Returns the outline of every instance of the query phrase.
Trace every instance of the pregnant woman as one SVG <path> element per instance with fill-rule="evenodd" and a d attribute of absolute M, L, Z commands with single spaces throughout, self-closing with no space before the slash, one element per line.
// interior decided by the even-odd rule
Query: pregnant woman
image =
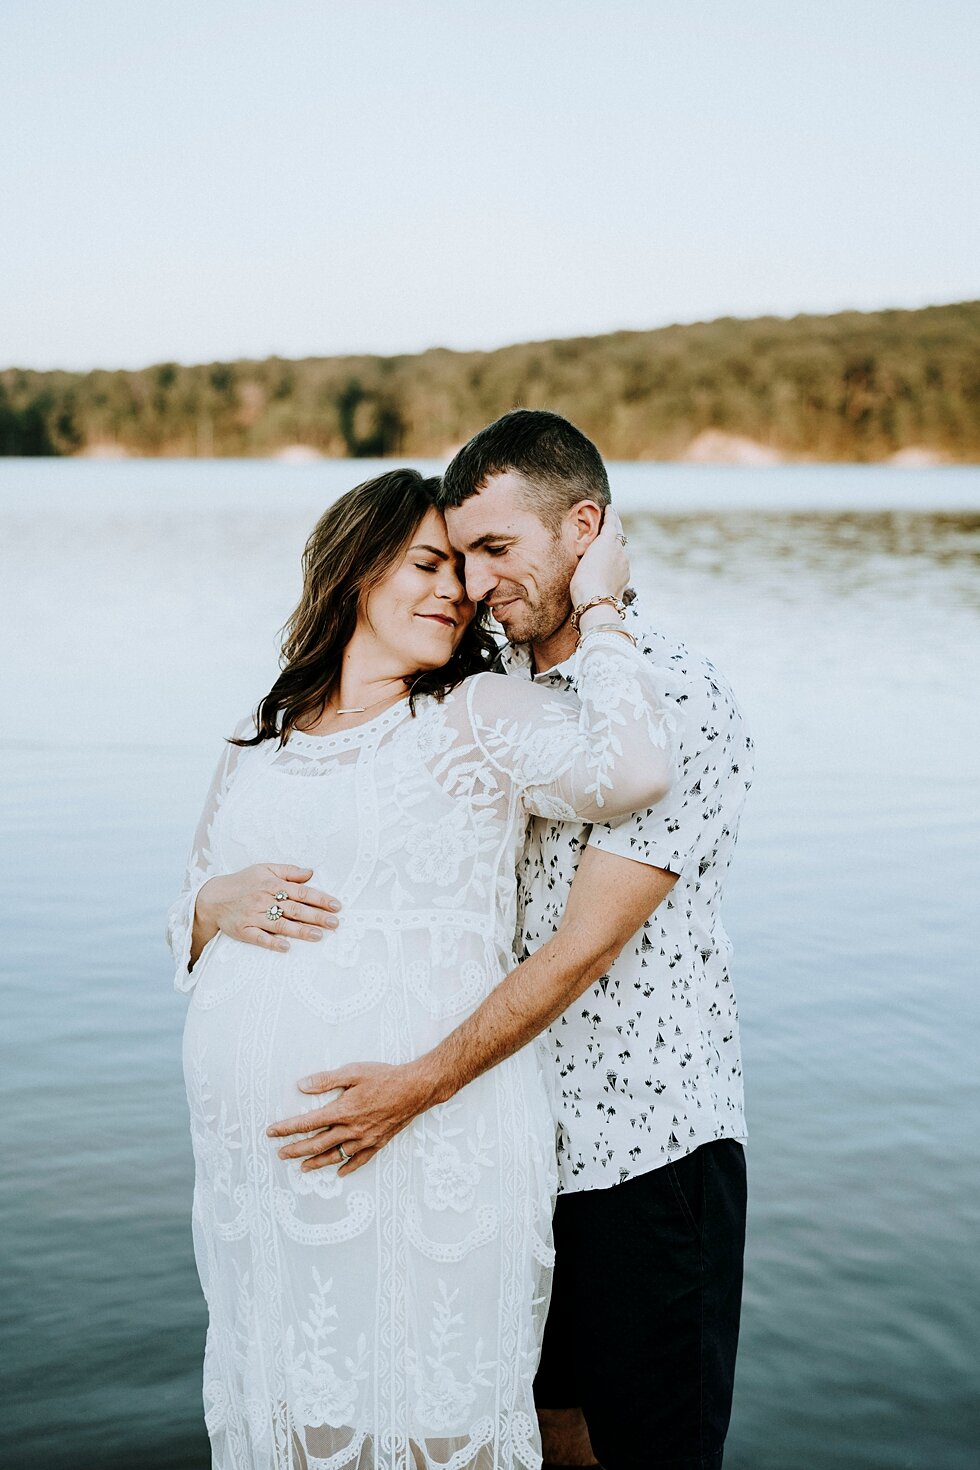
<path fill-rule="evenodd" d="M 469 599 L 429 481 L 402 469 L 351 490 L 322 517 L 305 548 L 303 597 L 287 628 L 282 674 L 221 757 L 169 926 L 179 988 L 192 992 L 183 1048 L 196 1169 L 193 1217 L 197 1261 L 210 1312 L 204 1376 L 206 1418 L 216 1470 L 527 1470 L 541 1464 L 531 1390 L 549 1293 L 554 1130 L 539 1054 L 529 1046 L 417 1120 L 353 1176 L 282 1159 L 266 1131 L 272 1121 L 324 1103 L 296 1090 L 303 1076 L 359 1057 L 400 1063 L 434 1047 L 514 965 L 516 871 L 528 816 L 607 818 L 656 802 L 669 784 L 668 701 L 608 604 L 623 593 L 629 570 L 614 514 L 593 540 L 568 518 L 555 550 L 578 564 L 571 592 L 577 605 L 607 599 L 581 615 L 576 697 L 488 671 L 495 647 Z M 214 915 L 230 886 L 268 888 L 252 944 L 219 933 Z M 342 906 L 337 927 L 303 903 L 304 890 L 272 870 L 300 859 Z"/>

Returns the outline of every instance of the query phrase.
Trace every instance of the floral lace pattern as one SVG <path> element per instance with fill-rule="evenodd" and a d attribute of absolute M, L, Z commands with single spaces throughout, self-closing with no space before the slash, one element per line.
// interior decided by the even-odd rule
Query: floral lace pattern
<path fill-rule="evenodd" d="M 597 636 L 578 655 L 579 697 L 498 675 L 480 674 L 439 703 L 422 699 L 414 719 L 404 704 L 350 732 L 225 750 L 199 827 L 181 894 L 168 919 L 179 988 L 192 992 L 183 1044 L 195 1165 L 194 1246 L 211 1318 L 203 1372 L 206 1421 L 218 1470 L 532 1470 L 540 1463 L 531 1390 L 549 1291 L 551 1211 L 555 1184 L 554 1129 L 538 1048 L 529 1047 L 417 1120 L 359 1172 L 342 1180 L 331 1167 L 307 1173 L 279 1158 L 266 1125 L 320 1104 L 295 1090 L 298 1077 L 352 1060 L 402 1061 L 428 1050 L 481 1001 L 511 965 L 517 917 L 516 868 L 530 811 L 593 818 L 630 811 L 663 782 L 672 712 L 669 696 L 623 639 Z M 343 904 L 340 928 L 315 945 L 296 943 L 283 955 L 217 936 L 190 969 L 190 940 L 196 894 L 210 876 L 257 863 L 304 863 Z"/>

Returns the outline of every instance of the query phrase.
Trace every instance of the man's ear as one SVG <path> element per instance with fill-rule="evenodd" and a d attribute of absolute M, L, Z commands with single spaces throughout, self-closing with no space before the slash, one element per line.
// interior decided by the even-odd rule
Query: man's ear
<path fill-rule="evenodd" d="M 603 507 L 590 500 L 583 500 L 572 506 L 566 515 L 564 528 L 571 548 L 580 558 L 599 534 L 603 517 Z"/>

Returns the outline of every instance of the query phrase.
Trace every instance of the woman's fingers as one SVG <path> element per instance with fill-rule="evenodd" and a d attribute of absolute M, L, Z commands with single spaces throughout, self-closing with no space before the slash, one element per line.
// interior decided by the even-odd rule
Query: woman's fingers
<path fill-rule="evenodd" d="M 271 950 L 279 952 L 286 952 L 290 948 L 287 939 L 276 934 L 271 934 L 255 926 L 247 926 L 242 929 L 240 937 L 242 942 L 249 943 Z"/>
<path fill-rule="evenodd" d="M 318 924 L 295 922 L 286 917 L 271 921 L 266 914 L 263 914 L 260 921 L 262 927 L 269 934 L 282 936 L 286 938 L 317 942 L 322 938 L 324 931 Z"/>
<path fill-rule="evenodd" d="M 278 883 L 270 892 L 283 891 L 293 900 L 329 912 L 338 912 L 342 906 L 338 899 L 316 888 L 307 886 L 314 870 L 308 868 L 301 868 L 288 865 L 277 865 L 269 864 L 267 870 Z"/>
<path fill-rule="evenodd" d="M 275 877 L 283 880 L 302 884 L 308 882 L 314 873 L 312 868 L 281 864 L 267 864 L 268 869 Z"/>
<path fill-rule="evenodd" d="M 255 915 L 254 924 L 267 932 L 308 941 L 319 941 L 325 929 L 335 929 L 338 925 L 336 914 L 339 904 L 328 895 L 280 880 L 283 886 L 271 893 L 263 891 L 256 895 L 254 902 L 258 911 Z M 313 896 L 319 901 L 315 904 L 302 901 L 304 894 Z M 280 911 L 280 918 L 270 918 L 270 910 L 274 907 Z"/>
<path fill-rule="evenodd" d="M 287 882 L 284 887 L 284 891 L 296 902 L 305 904 L 326 913 L 334 913 L 339 912 L 342 906 L 336 898 L 317 889 L 300 884 L 295 884 Z"/>
<path fill-rule="evenodd" d="M 288 939 L 319 940 L 325 929 L 336 928 L 340 903 L 332 896 L 307 885 L 314 869 L 284 864 L 257 864 L 227 875 L 217 875 L 202 886 L 197 898 L 196 913 L 200 919 L 238 941 L 281 952 L 289 948 Z M 275 905 L 281 912 L 281 919 L 269 919 L 269 912 Z"/>
<path fill-rule="evenodd" d="M 286 918 L 302 925 L 334 929 L 338 926 L 338 920 L 334 914 L 326 912 L 322 907 L 313 907 L 301 902 L 287 901 L 280 905 Z"/>

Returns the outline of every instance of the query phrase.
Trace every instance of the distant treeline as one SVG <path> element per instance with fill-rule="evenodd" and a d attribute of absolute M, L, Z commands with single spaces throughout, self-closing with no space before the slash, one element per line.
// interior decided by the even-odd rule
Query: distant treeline
<path fill-rule="evenodd" d="M 0 455 L 71 455 L 88 450 L 154 456 L 257 456 L 300 445 L 330 456 L 443 456 L 488 421 L 515 405 L 550 407 L 571 417 L 611 459 L 676 459 L 706 429 L 748 437 L 789 458 L 873 461 L 916 447 L 958 461 L 980 461 L 980 301 L 917 310 L 717 321 L 593 337 L 522 344 L 486 353 L 432 349 L 417 355 L 248 360 L 187 367 L 168 362 L 138 371 L 38 372 L 13 368 L 0 372 Z"/>

